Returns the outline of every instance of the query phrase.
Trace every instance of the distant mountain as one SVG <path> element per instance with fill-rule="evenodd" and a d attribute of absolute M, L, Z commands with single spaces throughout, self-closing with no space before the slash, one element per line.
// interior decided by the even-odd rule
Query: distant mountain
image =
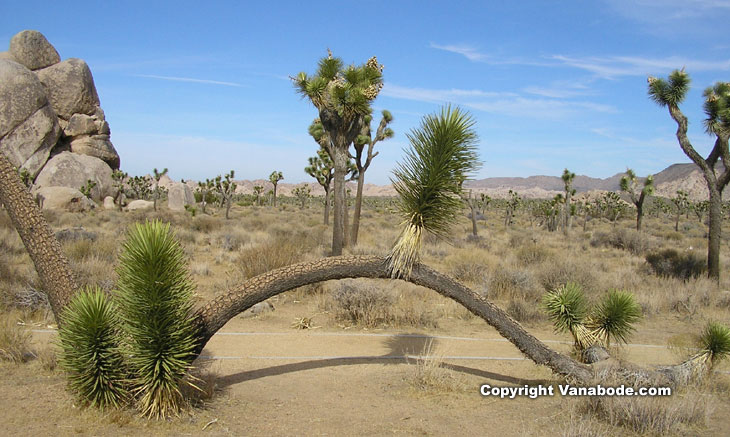
<path fill-rule="evenodd" d="M 563 180 L 558 176 L 549 176 L 541 175 L 526 177 L 498 177 L 467 181 L 465 187 L 477 193 L 484 193 L 496 198 L 506 198 L 510 189 L 527 198 L 550 198 L 563 191 Z M 671 165 L 654 176 L 657 196 L 674 197 L 677 190 L 683 190 L 689 193 L 689 197 L 694 200 L 703 200 L 708 198 L 708 193 L 704 179 L 698 167 L 693 163 L 682 163 Z M 578 193 L 587 193 L 597 191 L 620 191 L 620 178 L 626 174 L 622 172 L 605 179 L 579 175 L 575 177 L 573 185 Z M 237 193 L 251 194 L 255 185 L 264 186 L 264 193 L 274 187 L 268 180 L 237 180 Z M 366 183 L 364 189 L 365 196 L 395 196 L 396 192 L 391 185 L 375 185 Z M 291 195 L 291 190 L 305 183 L 295 184 L 280 182 L 277 189 L 278 194 Z M 308 183 L 313 195 L 323 195 L 324 191 L 320 185 L 313 181 Z M 351 181 L 348 185 L 354 195 L 356 183 Z M 190 182 L 191 188 L 196 186 L 195 182 Z M 722 171 L 723 167 L 719 163 L 718 170 Z"/>

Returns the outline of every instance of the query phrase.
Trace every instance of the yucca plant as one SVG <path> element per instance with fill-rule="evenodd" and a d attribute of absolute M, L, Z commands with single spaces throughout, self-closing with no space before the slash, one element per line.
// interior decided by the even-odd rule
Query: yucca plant
<path fill-rule="evenodd" d="M 134 375 L 132 392 L 138 397 L 139 407 L 143 415 L 148 417 L 161 418 L 177 414 L 182 402 L 182 395 L 179 389 L 194 357 L 194 330 L 191 317 L 194 286 L 190 279 L 182 249 L 169 229 L 169 224 L 153 221 L 132 226 L 123 247 L 118 270 L 119 277 L 116 295 L 124 336 L 124 344 L 130 371 Z"/>
<path fill-rule="evenodd" d="M 406 153 L 405 161 L 394 170 L 394 176 L 391 180 L 395 189 L 399 196 L 398 209 L 404 220 L 403 229 L 388 258 L 389 268 L 393 278 L 409 277 L 413 265 L 419 261 L 419 251 L 424 231 L 441 237 L 445 237 L 461 208 L 462 185 L 469 175 L 479 169 L 476 146 L 478 139 L 474 127 L 475 122 L 471 116 L 458 108 L 446 106 L 437 114 L 425 116 L 419 128 L 407 134 L 411 147 Z"/>
<path fill-rule="evenodd" d="M 597 343 L 598 338 L 593 332 L 586 327 L 586 320 L 589 312 L 588 308 L 588 304 L 583 291 L 579 284 L 569 282 L 564 285 L 556 289 L 545 294 L 543 298 L 543 306 L 547 313 L 549 318 L 554 324 L 556 332 L 570 332 L 573 337 L 576 349 L 583 350 Z"/>
<path fill-rule="evenodd" d="M 730 328 L 718 322 L 709 322 L 704 329 L 700 337 L 699 341 L 702 354 L 706 355 L 712 364 L 716 364 L 726 358 L 730 355 Z"/>
<path fill-rule="evenodd" d="M 611 339 L 619 342 L 626 343 L 629 335 L 636 329 L 632 325 L 639 320 L 641 316 L 641 307 L 636 301 L 634 295 L 628 292 L 619 290 L 610 290 L 598 304 L 593 309 L 587 323 L 588 326 L 602 343 L 609 347 Z"/>
<path fill-rule="evenodd" d="M 118 340 L 116 309 L 109 297 L 98 287 L 83 289 L 76 293 L 62 314 L 59 331 L 60 345 L 62 350 L 59 361 L 61 368 L 67 372 L 70 387 L 83 402 L 102 409 L 108 406 L 119 407 L 128 395 L 126 388 L 125 371 L 122 354 L 119 347 Z"/>

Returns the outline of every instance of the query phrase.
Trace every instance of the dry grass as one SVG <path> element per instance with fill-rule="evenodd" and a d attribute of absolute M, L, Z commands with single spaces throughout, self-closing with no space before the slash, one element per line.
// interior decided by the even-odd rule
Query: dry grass
<path fill-rule="evenodd" d="M 31 335 L 24 327 L 17 325 L 17 319 L 12 314 L 0 314 L 0 360 L 21 363 L 28 361 L 36 356 L 30 345 Z"/>
<path fill-rule="evenodd" d="M 407 383 L 417 392 L 427 394 L 462 393 L 469 391 L 471 387 L 469 387 L 463 375 L 450 369 L 444 361 L 442 354 L 437 353 L 433 341 L 429 340 L 424 346 L 423 350 L 412 365 L 411 373 L 407 376 Z"/>

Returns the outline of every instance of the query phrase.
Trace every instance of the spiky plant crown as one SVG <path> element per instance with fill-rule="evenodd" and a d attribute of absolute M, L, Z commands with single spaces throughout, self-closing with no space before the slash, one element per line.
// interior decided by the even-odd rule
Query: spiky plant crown
<path fill-rule="evenodd" d="M 398 209 L 404 219 L 402 232 L 388 258 L 388 262 L 392 277 L 408 277 L 414 264 L 418 261 L 420 245 L 424 231 L 440 237 L 446 236 L 461 207 L 462 183 L 480 167 L 476 147 L 478 140 L 474 127 L 475 122 L 471 116 L 460 109 L 446 106 L 437 114 L 424 116 L 420 127 L 407 134 L 411 147 L 406 152 L 405 160 L 393 171 L 392 183 L 399 196 Z"/>
<path fill-rule="evenodd" d="M 668 80 L 658 78 L 651 76 L 648 79 L 648 93 L 651 99 L 661 106 L 665 106 L 676 107 L 683 101 L 690 87 L 690 76 L 683 70 L 675 70 L 669 75 Z"/>
<path fill-rule="evenodd" d="M 284 179 L 283 174 L 281 171 L 274 171 L 269 175 L 269 180 L 272 184 L 276 185 L 280 181 Z"/>
<path fill-rule="evenodd" d="M 637 322 L 641 317 L 641 306 L 637 303 L 633 294 L 625 291 L 617 290 L 610 290 L 598 304 L 593 307 L 587 325 L 605 345 L 610 345 L 611 339 L 623 343 L 627 343 L 628 336 L 635 330 L 633 324 Z"/>
<path fill-rule="evenodd" d="M 712 364 L 716 364 L 726 358 L 730 355 L 730 327 L 715 321 L 707 323 L 700 337 L 699 342 L 702 353 L 708 356 Z"/>
<path fill-rule="evenodd" d="M 704 121 L 704 125 L 707 133 L 711 134 L 726 135 L 730 134 L 730 83 L 726 82 L 717 82 L 715 85 L 706 89 L 703 94 L 705 98 L 703 106 L 704 111 L 707 117 Z"/>
<path fill-rule="evenodd" d="M 132 225 L 130 229 L 119 260 L 117 289 L 115 298 L 118 302 L 129 366 L 134 376 L 133 391 L 138 397 L 139 406 L 144 416 L 159 418 L 178 413 L 182 398 L 179 386 L 187 372 L 194 357 L 195 339 L 192 318 L 192 300 L 194 287 L 187 270 L 183 251 L 170 231 L 169 225 L 158 221 Z"/>
<path fill-rule="evenodd" d="M 67 374 L 70 388 L 83 402 L 95 407 L 119 407 L 127 397 L 124 363 L 118 342 L 118 326 L 117 309 L 105 293 L 97 287 L 83 289 L 76 293 L 62 313 L 59 331 L 60 346 L 62 350 L 59 362 L 61 367 Z"/>

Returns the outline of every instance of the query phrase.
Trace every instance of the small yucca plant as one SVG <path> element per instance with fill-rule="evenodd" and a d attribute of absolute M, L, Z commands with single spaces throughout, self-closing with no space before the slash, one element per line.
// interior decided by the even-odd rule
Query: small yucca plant
<path fill-rule="evenodd" d="M 633 294 L 625 291 L 617 290 L 611 290 L 604 297 L 593 309 L 587 324 L 602 343 L 609 347 L 611 339 L 619 342 L 626 343 L 629 335 L 636 329 L 632 326 L 641 318 L 641 306 L 637 303 Z"/>
<path fill-rule="evenodd" d="M 118 288 L 115 296 L 119 305 L 128 363 L 133 379 L 133 393 L 138 396 L 138 403 L 143 415 L 148 417 L 161 418 L 178 413 L 183 400 L 180 387 L 194 357 L 195 340 L 191 314 L 194 287 L 189 276 L 182 249 L 170 231 L 169 225 L 155 221 L 131 226 L 120 257 Z"/>
<path fill-rule="evenodd" d="M 458 108 L 453 109 L 447 105 L 439 114 L 425 116 L 420 127 L 407 134 L 411 147 L 406 153 L 405 162 L 401 163 L 394 171 L 393 185 L 399 196 L 399 210 L 404 219 L 402 232 L 388 257 L 388 264 L 392 278 L 409 277 L 414 264 L 418 262 L 420 247 L 424 231 L 438 236 L 445 237 L 462 206 L 461 196 L 463 183 L 470 174 L 479 168 L 476 147 L 478 139 L 473 127 L 475 123 L 471 117 Z"/>
<path fill-rule="evenodd" d="M 588 329 L 585 324 L 588 311 L 588 305 L 582 289 L 579 284 L 569 282 L 553 291 L 546 293 L 543 299 L 543 306 L 547 313 L 549 318 L 554 324 L 556 332 L 570 332 L 574 339 L 575 345 L 577 349 L 582 350 L 591 346 L 597 342 L 597 338 L 595 334 Z"/>
<path fill-rule="evenodd" d="M 124 365 L 118 342 L 116 308 L 106 294 L 97 287 L 84 289 L 75 294 L 61 316 L 62 322 L 59 329 L 60 344 L 62 351 L 59 361 L 60 367 L 67 372 L 70 387 L 84 402 L 103 409 L 108 406 L 119 407 L 127 396 Z"/>
<path fill-rule="evenodd" d="M 730 355 L 730 328 L 718 322 L 709 322 L 704 329 L 699 340 L 701 350 L 701 354 L 706 355 L 713 366 Z"/>

